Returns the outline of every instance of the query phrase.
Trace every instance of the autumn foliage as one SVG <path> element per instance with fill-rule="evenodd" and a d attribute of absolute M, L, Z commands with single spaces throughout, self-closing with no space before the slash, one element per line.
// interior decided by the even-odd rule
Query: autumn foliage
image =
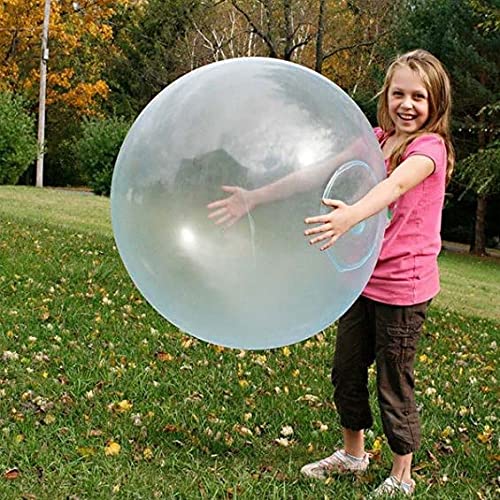
<path fill-rule="evenodd" d="M 128 0 L 80 0 L 76 2 L 67 0 L 53 1 L 51 3 L 51 10 L 49 30 L 49 52 L 47 88 L 47 104 L 62 103 L 85 114 L 95 114 L 99 107 L 100 101 L 107 98 L 109 91 L 108 85 L 101 77 L 103 66 L 102 52 L 110 50 L 113 32 L 110 22 L 116 7 Z M 0 67 L 0 89 L 25 94 L 33 103 L 37 99 L 38 91 L 41 39 L 45 0 L 4 0 L 0 5 L 0 56 L 2 60 Z"/>

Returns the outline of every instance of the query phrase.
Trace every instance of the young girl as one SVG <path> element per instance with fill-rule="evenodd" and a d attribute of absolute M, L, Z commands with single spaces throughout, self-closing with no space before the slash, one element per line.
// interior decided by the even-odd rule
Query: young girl
<path fill-rule="evenodd" d="M 364 430 L 372 425 L 368 391 L 368 368 L 375 360 L 377 367 L 377 389 L 384 431 L 393 454 L 393 463 L 390 475 L 374 492 L 375 496 L 413 493 L 415 484 L 411 477 L 412 456 L 420 443 L 420 426 L 415 402 L 413 368 L 417 343 L 429 302 L 439 291 L 437 257 L 441 247 L 440 227 L 445 188 L 453 170 L 454 156 L 449 130 L 451 101 L 449 79 L 441 63 L 425 50 L 416 50 L 397 58 L 390 66 L 379 96 L 378 117 L 379 127 L 374 130 L 383 151 L 389 176 L 355 204 L 349 206 L 338 200 L 322 200 L 332 210 L 329 214 L 307 218 L 305 224 L 316 225 L 305 231 L 306 236 L 312 236 L 311 244 L 320 243 L 320 250 L 326 250 L 343 234 L 359 222 L 388 207 L 393 215 L 385 233 L 381 253 L 372 276 L 361 296 L 339 321 L 332 377 L 335 401 L 343 431 L 343 448 L 323 460 L 304 466 L 300 472 L 310 477 L 325 478 L 332 473 L 357 473 L 366 470 L 370 460 L 364 449 Z M 305 179 L 300 171 L 271 184 L 252 191 L 232 186 L 223 187 L 230 197 L 211 203 L 208 207 L 217 223 L 231 225 L 259 204 L 287 197 L 294 192 L 309 189 L 321 177 Z M 317 165 L 317 171 L 325 175 L 330 167 L 327 161 Z"/>
<path fill-rule="evenodd" d="M 454 158 L 449 129 L 451 101 L 449 79 L 441 63 L 427 51 L 417 50 L 397 58 L 390 66 L 379 98 L 378 117 L 380 128 L 374 129 L 384 155 L 389 176 L 358 202 L 350 206 L 335 200 L 324 200 L 325 205 L 334 208 L 329 214 L 308 218 L 306 224 L 321 224 L 304 232 L 308 236 L 313 235 L 310 244 L 320 243 L 322 250 L 326 250 L 344 233 L 359 222 L 387 207 L 392 211 L 392 218 L 385 232 L 381 253 L 372 276 L 362 295 L 344 315 L 339 323 L 332 375 L 334 398 L 343 430 L 343 448 L 327 458 L 303 467 L 302 474 L 322 479 L 331 473 L 360 472 L 367 468 L 369 460 L 364 448 L 364 430 L 373 425 L 368 400 L 368 368 L 375 360 L 377 368 L 377 390 L 384 431 L 393 454 L 393 463 L 390 475 L 374 492 L 375 496 L 413 493 L 416 484 L 411 478 L 412 455 L 420 443 L 420 425 L 415 401 L 413 368 L 417 343 L 429 302 L 439 291 L 437 257 L 441 247 L 440 227 L 445 188 L 453 169 Z"/>

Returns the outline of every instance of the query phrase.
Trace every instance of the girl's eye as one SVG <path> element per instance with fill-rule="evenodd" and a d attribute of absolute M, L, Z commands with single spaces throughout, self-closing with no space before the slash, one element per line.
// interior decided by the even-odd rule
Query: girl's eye
<path fill-rule="evenodd" d="M 393 96 L 398 96 L 398 97 L 402 95 L 402 92 L 398 91 L 394 91 L 393 94 Z"/>

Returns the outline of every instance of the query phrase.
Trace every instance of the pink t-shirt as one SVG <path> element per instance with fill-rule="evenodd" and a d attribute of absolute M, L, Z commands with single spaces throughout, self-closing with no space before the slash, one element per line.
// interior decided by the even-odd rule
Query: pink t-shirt
<path fill-rule="evenodd" d="M 411 305 L 421 303 L 430 299 L 438 293 L 440 288 L 437 258 L 441 248 L 440 230 L 441 226 L 441 215 L 444 201 L 447 159 L 447 150 L 443 139 L 438 134 L 423 134 L 411 142 L 404 153 L 402 160 L 414 155 L 423 155 L 433 160 L 435 167 L 434 172 L 423 181 L 400 197 L 390 208 L 392 217 L 385 231 L 381 252 L 374 271 L 362 295 L 379 302 L 394 305 Z M 382 145 L 388 136 L 379 128 L 375 128 L 375 134 Z M 386 169 L 390 162 L 386 159 Z"/>

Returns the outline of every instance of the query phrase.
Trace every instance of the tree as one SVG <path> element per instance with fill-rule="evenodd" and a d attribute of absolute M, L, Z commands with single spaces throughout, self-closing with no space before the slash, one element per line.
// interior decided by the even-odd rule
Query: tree
<path fill-rule="evenodd" d="M 112 113 L 133 117 L 158 93 L 166 86 L 189 69 L 186 54 L 179 50 L 179 45 L 183 42 L 186 31 L 191 25 L 191 19 L 195 16 L 201 2 L 197 0 L 150 0 L 146 2 L 131 3 L 122 6 L 116 13 L 113 19 L 115 50 L 105 58 L 106 66 L 105 76 L 112 92 Z"/>
<path fill-rule="evenodd" d="M 343 79 L 351 90 L 350 94 L 354 95 L 359 87 L 370 73 L 372 65 L 377 62 L 377 47 L 383 38 L 389 33 L 398 2 L 386 0 L 365 0 L 329 2 L 325 0 L 319 0 L 319 8 L 316 35 L 315 70 L 323 74 L 323 65 L 327 63 L 326 72 L 337 72 L 337 78 Z"/>
<path fill-rule="evenodd" d="M 53 2 L 49 30 L 50 57 L 47 84 L 47 104 L 62 103 L 85 114 L 91 114 L 98 111 L 100 101 L 107 97 L 109 90 L 107 84 L 101 77 L 103 66 L 100 55 L 104 49 L 108 50 L 112 35 L 112 30 L 108 22 L 114 13 L 114 6 L 128 0 L 80 0 L 73 2 Z M 0 55 L 2 62 L 0 69 L 0 89 L 24 94 L 31 102 L 36 102 L 38 95 L 40 39 L 43 21 L 44 0 L 9 0 L 0 7 Z"/>
<path fill-rule="evenodd" d="M 311 16 L 311 10 L 316 2 L 305 0 L 261 0 L 251 1 L 231 0 L 232 6 L 246 21 L 250 33 L 255 34 L 267 49 L 267 56 L 291 61 L 294 57 L 294 53 L 313 40 Z"/>
<path fill-rule="evenodd" d="M 474 239 L 473 253 L 481 255 L 486 254 L 486 243 L 484 223 L 486 219 L 486 212 L 488 199 L 495 195 L 500 193 L 500 141 L 496 141 L 487 147 L 476 152 L 470 155 L 461 162 L 457 175 L 458 181 L 463 182 L 466 186 L 466 191 L 471 190 L 476 196 L 477 200 L 476 219 Z"/>
<path fill-rule="evenodd" d="M 25 109 L 25 103 L 22 99 L 6 92 L 0 92 L 0 184 L 15 184 L 23 173 L 36 158 L 37 148 L 35 129 L 35 122 L 33 118 Z"/>
<path fill-rule="evenodd" d="M 72 173 L 68 172 L 61 176 L 61 162 L 57 155 L 60 146 L 78 126 L 81 116 L 99 116 L 102 112 L 102 107 L 109 95 L 109 87 L 103 76 L 107 55 L 113 51 L 111 22 L 117 8 L 134 0 L 56 0 L 51 2 L 51 12 L 49 30 L 49 49 L 50 55 L 47 65 L 47 111 L 44 176 L 52 184 L 72 182 Z M 40 48 L 45 0 L 10 0 L 0 3 L 0 55 L 2 62 L 0 69 L 0 89 L 24 96 L 31 111 L 35 112 L 38 106 L 40 74 Z M 31 168 L 24 178 L 25 182 L 32 183 L 32 172 Z"/>

